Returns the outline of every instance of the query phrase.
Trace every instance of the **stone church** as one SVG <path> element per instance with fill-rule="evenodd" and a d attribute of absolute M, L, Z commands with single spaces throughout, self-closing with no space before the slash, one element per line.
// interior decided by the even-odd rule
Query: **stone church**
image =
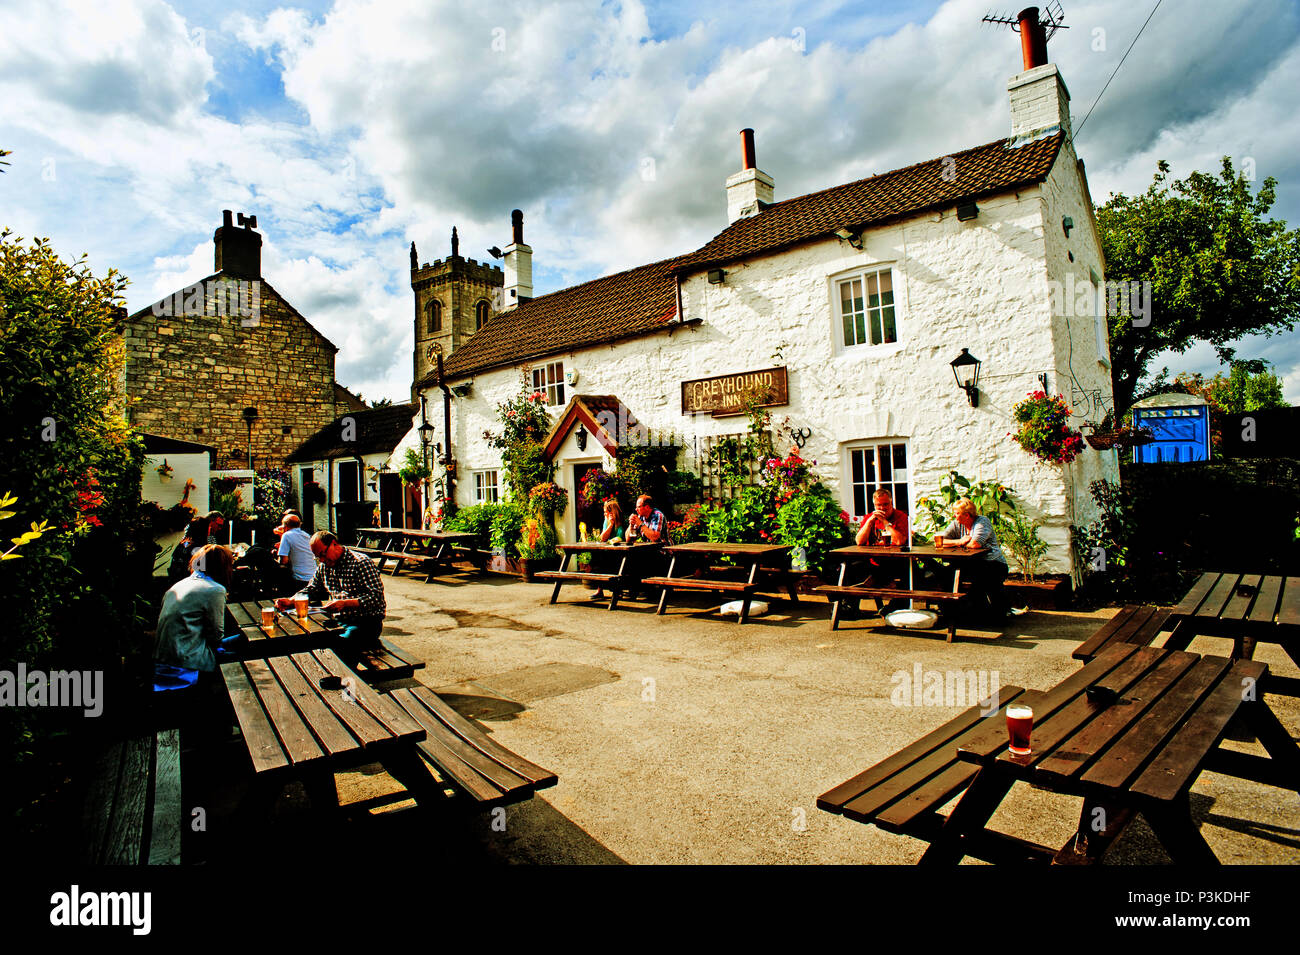
<path fill-rule="evenodd" d="M 228 210 L 214 236 L 214 273 L 127 317 L 123 331 L 128 421 L 146 433 L 215 447 L 214 468 L 246 468 L 251 449 L 254 467 L 281 466 L 307 437 L 361 402 L 335 382 L 336 346 L 275 290 L 261 274 L 261 236 L 256 230 L 256 218 L 239 215 L 237 224 Z"/>

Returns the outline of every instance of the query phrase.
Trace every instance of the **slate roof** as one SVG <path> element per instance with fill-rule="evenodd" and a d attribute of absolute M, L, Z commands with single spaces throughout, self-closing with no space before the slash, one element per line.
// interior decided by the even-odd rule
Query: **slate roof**
<path fill-rule="evenodd" d="M 410 429 L 413 417 L 418 406 L 412 402 L 375 409 L 352 412 L 342 415 L 310 436 L 287 458 L 288 462 L 311 461 L 392 451 Z M 353 419 L 356 430 L 356 441 L 342 440 L 343 423 L 345 418 Z"/>
<path fill-rule="evenodd" d="M 743 259 L 775 253 L 804 243 L 826 239 L 845 225 L 857 231 L 909 217 L 1033 185 L 1046 179 L 1065 137 L 1059 130 L 1024 143 L 1003 139 L 835 187 L 774 203 L 755 215 L 735 221 L 697 251 L 611 275 L 533 299 L 495 317 L 444 362 L 448 381 L 468 377 L 476 372 L 660 330 L 674 323 L 676 316 L 676 278 Z M 437 376 L 428 375 L 416 387 L 433 385 Z"/>

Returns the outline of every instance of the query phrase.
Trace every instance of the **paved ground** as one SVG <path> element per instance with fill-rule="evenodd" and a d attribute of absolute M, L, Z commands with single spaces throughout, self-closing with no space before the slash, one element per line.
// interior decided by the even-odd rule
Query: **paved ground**
<path fill-rule="evenodd" d="M 613 612 L 579 598 L 586 592 L 566 587 L 559 604 L 548 606 L 549 586 L 467 574 L 434 584 L 387 576 L 388 638 L 428 661 L 417 677 L 484 725 L 504 746 L 559 774 L 559 785 L 508 811 L 502 833 L 486 814 L 441 837 L 482 861 L 545 863 L 915 863 L 925 845 L 816 810 L 816 796 L 952 717 L 965 706 L 895 706 L 890 699 L 902 673 L 976 669 L 1005 684 L 1047 688 L 1079 668 L 1069 653 L 1112 613 L 1030 613 L 1004 634 L 960 630 L 958 643 L 946 644 L 940 632 L 911 636 L 872 632 L 858 621 L 833 634 L 820 598 L 740 625 L 701 611 L 677 610 L 656 618 L 650 605 L 636 602 Z M 1206 772 L 1193 789 L 1192 807 L 1207 841 L 1224 862 L 1300 864 L 1300 795 Z M 1017 786 L 993 821 L 1000 828 L 1046 844 L 1064 844 L 1077 822 L 1080 800 Z M 1133 863 L 1169 861 L 1140 819 L 1113 848 L 1108 862 Z M 392 781 L 374 770 L 338 777 L 344 802 L 383 791 Z M 1269 697 L 1292 734 L 1300 731 L 1300 707 L 1291 699 Z M 1261 645 L 1256 657 L 1293 676 L 1296 669 L 1276 646 Z M 413 815 L 400 810 L 372 824 L 381 830 Z M 1199 640 L 1191 650 L 1226 653 L 1223 642 Z"/>

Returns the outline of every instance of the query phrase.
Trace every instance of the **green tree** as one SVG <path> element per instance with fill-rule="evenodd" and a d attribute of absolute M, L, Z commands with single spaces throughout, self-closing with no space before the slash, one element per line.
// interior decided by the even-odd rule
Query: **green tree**
<path fill-rule="evenodd" d="M 1259 361 L 1238 361 L 1233 363 L 1227 376 L 1221 372 L 1208 379 L 1200 373 L 1183 373 L 1174 378 L 1174 386 L 1206 400 L 1210 407 L 1212 445 L 1216 450 L 1220 447 L 1223 422 L 1229 416 L 1266 409 L 1290 407 L 1283 397 L 1281 380 L 1276 374 L 1268 370 L 1267 363 Z"/>
<path fill-rule="evenodd" d="M 1236 355 L 1232 344 L 1247 334 L 1269 334 L 1292 329 L 1300 307 L 1300 230 L 1288 231 L 1284 221 L 1265 218 L 1275 200 L 1276 180 L 1269 176 L 1255 193 L 1245 176 L 1234 173 L 1230 157 L 1224 157 L 1219 177 L 1196 171 L 1185 179 L 1167 183 L 1169 164 L 1161 160 L 1152 185 L 1140 196 L 1113 195 L 1097 212 L 1108 281 L 1151 282 L 1149 324 L 1138 328 L 1127 314 L 1109 316 L 1115 408 L 1121 415 L 1129 409 L 1152 360 L 1164 352 L 1184 353 L 1196 340 L 1213 344 L 1222 361 L 1231 362 Z"/>

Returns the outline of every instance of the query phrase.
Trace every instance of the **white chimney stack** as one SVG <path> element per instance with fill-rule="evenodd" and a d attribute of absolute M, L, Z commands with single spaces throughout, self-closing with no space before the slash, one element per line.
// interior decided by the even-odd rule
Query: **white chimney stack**
<path fill-rule="evenodd" d="M 741 130 L 743 163 L 743 170 L 726 179 L 726 188 L 729 223 L 758 213 L 773 203 L 774 181 L 771 176 L 756 168 L 753 128 Z"/>
<path fill-rule="evenodd" d="M 532 259 L 532 248 L 523 242 L 523 212 L 517 209 L 512 211 L 512 242 L 504 251 L 504 294 L 503 309 L 509 310 L 533 298 Z"/>
<path fill-rule="evenodd" d="M 1047 62 L 1045 26 L 1040 22 L 1038 7 L 1028 7 L 1018 14 L 1022 46 L 1024 71 L 1008 80 L 1012 123 L 1012 138 L 1027 139 L 1050 129 L 1059 127 L 1067 137 L 1071 136 L 1069 105 L 1069 94 L 1056 65 Z"/>

